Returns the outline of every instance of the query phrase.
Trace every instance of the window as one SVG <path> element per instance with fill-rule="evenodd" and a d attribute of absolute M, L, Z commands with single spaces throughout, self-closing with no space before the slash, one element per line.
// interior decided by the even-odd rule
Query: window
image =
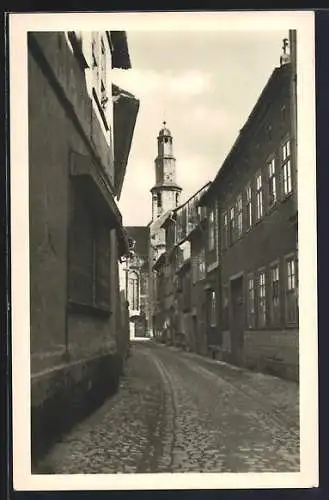
<path fill-rule="evenodd" d="M 275 159 L 273 158 L 267 165 L 268 175 L 269 195 L 269 208 L 273 207 L 277 200 L 276 186 L 275 167 Z"/>
<path fill-rule="evenodd" d="M 101 89 L 102 93 L 106 93 L 106 55 L 105 46 L 103 38 L 101 38 L 101 52 L 100 69 Z"/>
<path fill-rule="evenodd" d="M 215 249 L 215 212 L 212 208 L 209 214 L 208 231 L 208 247 L 210 251 Z"/>
<path fill-rule="evenodd" d="M 258 277 L 258 327 L 264 327 L 266 324 L 266 282 L 265 271 L 260 271 Z"/>
<path fill-rule="evenodd" d="M 243 222 L 242 203 L 242 195 L 239 195 L 237 199 L 236 207 L 237 217 L 237 235 L 238 237 L 241 236 L 243 228 Z"/>
<path fill-rule="evenodd" d="M 160 208 L 162 207 L 162 197 L 161 193 L 157 193 L 157 207 Z"/>
<path fill-rule="evenodd" d="M 137 310 L 139 307 L 139 281 L 138 276 L 136 272 L 133 272 L 129 274 L 128 285 L 128 299 L 129 305 L 131 310 Z"/>
<path fill-rule="evenodd" d="M 175 196 L 175 205 L 178 206 L 179 202 L 179 193 L 176 193 Z"/>
<path fill-rule="evenodd" d="M 251 228 L 252 224 L 252 192 L 251 185 L 248 185 L 246 189 L 246 226 L 247 230 Z"/>
<path fill-rule="evenodd" d="M 111 268 L 110 247 L 111 249 L 110 229 L 106 226 L 98 222 L 98 220 L 90 211 L 88 203 L 76 185 L 71 184 L 72 208 L 69 237 L 69 302 L 77 305 L 109 310 L 110 304 Z"/>
<path fill-rule="evenodd" d="M 291 257 L 286 260 L 286 305 L 285 303 L 286 323 L 297 323 L 297 306 L 298 308 L 297 299 L 297 283 L 296 262 L 294 257 Z"/>
<path fill-rule="evenodd" d="M 231 245 L 234 240 L 235 228 L 235 210 L 233 206 L 230 210 L 230 214 L 229 233 L 229 237 L 230 243 Z"/>
<path fill-rule="evenodd" d="M 206 249 L 202 248 L 199 254 L 198 259 L 198 279 L 200 280 L 205 278 L 205 250 Z"/>
<path fill-rule="evenodd" d="M 256 216 L 257 220 L 261 219 L 263 215 L 263 197 L 262 178 L 261 173 L 259 173 L 256 178 Z"/>
<path fill-rule="evenodd" d="M 214 290 L 212 290 L 210 294 L 210 326 L 215 327 L 217 323 L 216 318 L 216 294 Z"/>
<path fill-rule="evenodd" d="M 255 326 L 255 288 L 254 277 L 249 275 L 248 280 L 248 298 L 247 305 L 248 327 L 250 328 L 254 328 Z"/>
<path fill-rule="evenodd" d="M 280 309 L 279 286 L 279 267 L 276 263 L 276 265 L 272 266 L 270 272 L 270 283 L 271 287 L 270 308 L 271 324 L 274 326 L 279 325 L 280 321 Z"/>
<path fill-rule="evenodd" d="M 292 191 L 292 182 L 291 159 L 291 151 L 290 142 L 288 139 L 282 146 L 281 156 L 282 162 L 281 168 L 282 174 L 282 187 L 284 196 L 289 195 Z"/>
<path fill-rule="evenodd" d="M 228 216 L 226 211 L 223 215 L 223 248 L 227 248 L 228 244 Z"/>
<path fill-rule="evenodd" d="M 94 87 L 98 92 L 99 78 L 99 54 L 98 37 L 98 33 L 93 33 L 92 40 L 92 66 L 94 74 Z"/>

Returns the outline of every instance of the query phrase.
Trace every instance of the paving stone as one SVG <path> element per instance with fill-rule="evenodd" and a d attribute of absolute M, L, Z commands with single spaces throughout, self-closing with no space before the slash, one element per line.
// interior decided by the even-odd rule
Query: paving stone
<path fill-rule="evenodd" d="M 222 363 L 217 363 L 193 354 L 158 346 L 151 343 L 134 345 L 119 392 L 107 401 L 95 413 L 73 428 L 70 433 L 54 446 L 39 465 L 40 471 L 44 470 L 59 474 L 96 473 L 195 472 L 293 472 L 299 470 L 299 419 L 298 384 L 265 375 L 233 369 Z"/>

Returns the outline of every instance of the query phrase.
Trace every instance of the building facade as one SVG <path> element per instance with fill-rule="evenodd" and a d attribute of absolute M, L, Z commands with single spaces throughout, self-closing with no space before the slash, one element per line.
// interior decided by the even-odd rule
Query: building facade
<path fill-rule="evenodd" d="M 295 32 L 290 32 L 289 42 L 285 39 L 280 66 L 275 69 L 229 154 L 225 160 L 212 185 L 201 201 L 208 211 L 208 240 L 206 256 L 207 283 L 209 290 L 207 331 L 222 358 L 236 364 L 259 369 L 297 379 L 299 367 L 298 302 L 298 250 L 296 92 L 296 55 Z"/>
<path fill-rule="evenodd" d="M 128 69 L 131 65 L 125 32 L 107 32 L 52 32 L 28 33 L 29 174 L 30 234 L 30 302 L 32 456 L 41 454 L 51 439 L 101 402 L 105 396 L 116 388 L 128 346 L 127 311 L 119 290 L 118 259 L 128 251 L 127 240 L 116 201 L 120 196 L 140 101 L 112 83 L 112 68 Z"/>
<path fill-rule="evenodd" d="M 149 258 L 148 254 L 149 246 L 149 226 L 126 226 L 125 229 L 127 233 L 128 237 L 130 251 L 128 255 L 121 259 L 120 270 L 120 286 L 128 305 L 130 340 L 149 336 L 148 315 L 149 293 L 148 295 L 149 273 Z"/>
<path fill-rule="evenodd" d="M 203 353 L 207 343 L 205 337 L 205 297 L 203 281 L 205 277 L 204 227 L 206 211 L 197 204 L 211 183 L 208 183 L 183 204 L 171 212 L 162 225 L 165 233 L 166 248 L 153 265 L 153 269 L 156 274 L 156 306 L 155 310 L 156 322 L 156 334 L 159 339 L 167 343 L 183 347 L 191 351 Z"/>

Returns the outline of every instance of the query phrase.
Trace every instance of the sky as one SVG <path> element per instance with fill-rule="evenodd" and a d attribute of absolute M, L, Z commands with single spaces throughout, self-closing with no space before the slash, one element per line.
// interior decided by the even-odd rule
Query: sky
<path fill-rule="evenodd" d="M 176 158 L 177 182 L 183 187 L 181 202 L 187 199 L 203 185 L 214 178 L 250 113 L 273 70 L 279 63 L 283 38 L 289 36 L 286 31 L 269 31 L 260 32 L 200 31 L 143 31 L 127 32 L 132 70 L 114 70 L 114 80 L 119 86 L 132 93 L 141 101 L 121 196 L 119 204 L 125 226 L 145 225 L 151 220 L 151 188 L 155 182 L 155 171 L 154 162 L 157 152 L 157 136 L 164 120 L 172 133 L 174 154 Z"/>

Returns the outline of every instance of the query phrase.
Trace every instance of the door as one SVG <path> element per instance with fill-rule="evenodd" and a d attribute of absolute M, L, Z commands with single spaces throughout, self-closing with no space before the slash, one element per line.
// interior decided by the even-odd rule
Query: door
<path fill-rule="evenodd" d="M 193 315 L 192 318 L 192 328 L 193 332 L 192 347 L 193 352 L 198 352 L 198 323 L 196 315 Z"/>
<path fill-rule="evenodd" d="M 242 276 L 231 281 L 231 313 L 230 324 L 232 359 L 233 363 L 238 365 L 242 365 L 243 359 L 243 345 L 244 323 L 244 313 L 243 290 L 243 278 Z"/>

